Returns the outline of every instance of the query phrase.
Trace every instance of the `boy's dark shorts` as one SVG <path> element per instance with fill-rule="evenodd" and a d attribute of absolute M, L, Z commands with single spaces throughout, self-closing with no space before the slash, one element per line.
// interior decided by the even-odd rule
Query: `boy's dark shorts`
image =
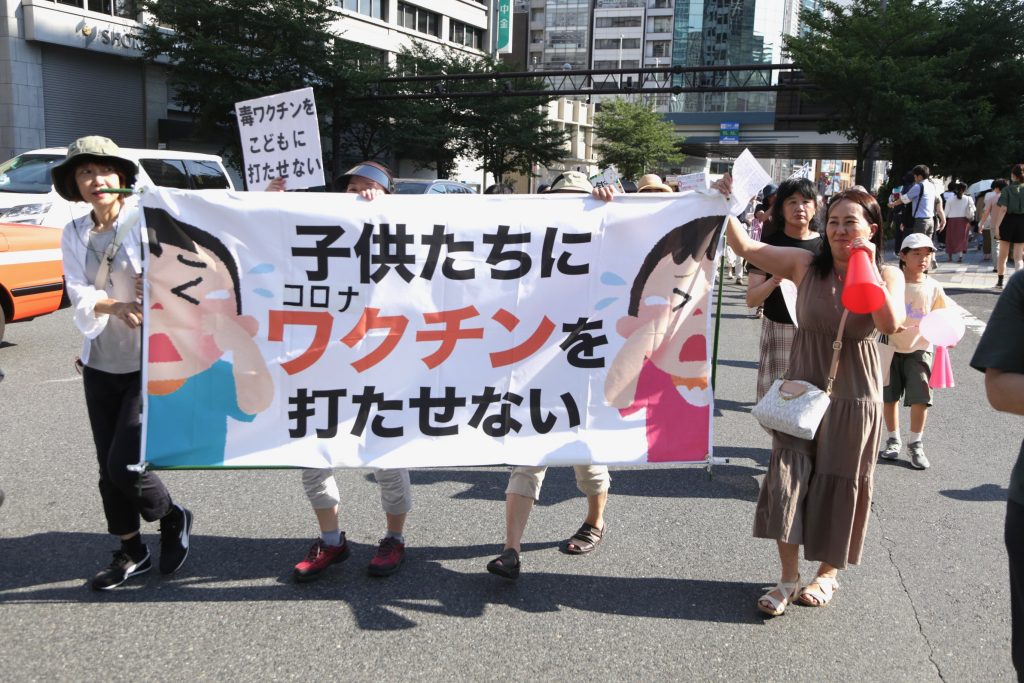
<path fill-rule="evenodd" d="M 903 397 L 905 406 L 918 405 L 922 404 L 931 407 L 933 395 L 929 382 L 931 373 L 933 354 L 929 351 L 922 350 L 909 353 L 895 353 L 892 358 L 888 384 L 883 389 L 883 402 L 888 403 L 896 403 Z"/>

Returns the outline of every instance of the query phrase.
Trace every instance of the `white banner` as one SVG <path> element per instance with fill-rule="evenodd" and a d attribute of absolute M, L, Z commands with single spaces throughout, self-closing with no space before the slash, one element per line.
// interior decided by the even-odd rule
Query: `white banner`
<path fill-rule="evenodd" d="M 235 107 L 244 158 L 246 185 L 250 191 L 264 191 L 272 179 L 285 178 L 288 190 L 325 186 L 318 121 L 312 87 L 236 103 Z"/>
<path fill-rule="evenodd" d="M 497 464 L 636 464 L 659 461 L 704 461 L 710 453 L 713 400 L 708 383 L 714 250 L 728 209 L 721 195 L 622 195 L 607 203 L 584 196 L 388 196 L 372 201 L 345 194 L 190 192 L 160 189 L 143 195 L 147 241 L 144 363 L 146 460 L 155 467 L 191 466 L 416 467 Z"/>

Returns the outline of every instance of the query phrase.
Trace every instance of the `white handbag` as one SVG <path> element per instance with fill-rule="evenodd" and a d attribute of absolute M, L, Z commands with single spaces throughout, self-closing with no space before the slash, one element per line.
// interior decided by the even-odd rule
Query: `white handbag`
<path fill-rule="evenodd" d="M 765 428 L 808 440 L 813 439 L 822 420 L 830 404 L 830 396 L 838 367 L 839 353 L 842 346 L 842 337 L 848 313 L 844 311 L 833 347 L 833 355 L 826 389 L 822 390 L 810 382 L 798 380 L 777 379 L 751 412 L 753 416 Z"/>

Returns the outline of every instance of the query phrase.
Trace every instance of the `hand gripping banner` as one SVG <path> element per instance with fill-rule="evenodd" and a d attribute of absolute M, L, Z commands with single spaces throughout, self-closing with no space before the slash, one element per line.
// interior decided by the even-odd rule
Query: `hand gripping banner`
<path fill-rule="evenodd" d="M 714 257 L 727 208 L 723 197 L 698 194 L 616 196 L 610 203 L 583 196 L 388 196 L 371 201 L 345 194 L 194 192 L 159 189 L 143 194 L 146 280 L 143 371 L 145 460 L 153 467 L 418 467 L 499 464 L 629 464 L 706 461 L 710 454 L 713 401 L 709 384 L 710 312 Z"/>

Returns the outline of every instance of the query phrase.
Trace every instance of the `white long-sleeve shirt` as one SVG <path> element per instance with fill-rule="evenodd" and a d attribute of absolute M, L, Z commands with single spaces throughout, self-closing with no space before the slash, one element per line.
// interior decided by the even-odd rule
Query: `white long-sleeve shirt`
<path fill-rule="evenodd" d="M 108 282 L 104 289 L 97 289 L 87 273 L 87 259 L 90 232 L 95 225 L 91 213 L 66 225 L 63 231 L 61 245 L 66 288 L 73 307 L 73 321 L 84 337 L 81 359 L 82 363 L 88 365 L 93 340 L 98 338 L 112 321 L 109 314 L 95 314 L 95 305 L 102 300 L 134 301 L 136 297 L 135 290 L 135 275 L 142 272 L 141 261 L 141 233 L 138 227 L 130 230 L 121 243 L 109 272 Z M 114 226 L 115 235 L 121 219 L 127 218 L 129 202 L 121 210 L 119 221 Z M 129 361 L 138 369 L 140 355 Z M 130 332 L 142 339 L 137 329 Z M 125 326 L 121 320 L 115 320 L 115 324 Z M 136 343 L 135 348 L 142 348 Z"/>

